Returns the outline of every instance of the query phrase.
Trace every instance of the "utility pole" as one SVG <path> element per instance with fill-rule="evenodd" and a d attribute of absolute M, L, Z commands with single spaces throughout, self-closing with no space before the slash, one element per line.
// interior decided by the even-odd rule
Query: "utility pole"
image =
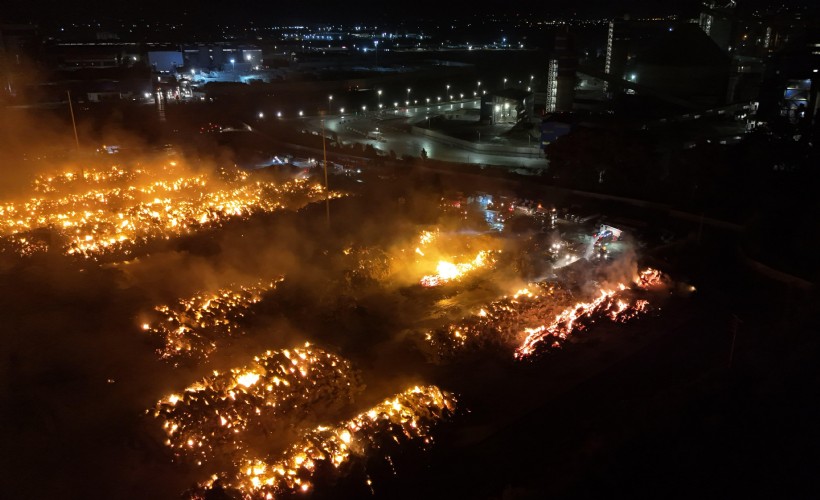
<path fill-rule="evenodd" d="M 71 99 L 70 90 L 67 90 L 67 95 L 70 113 L 72 121 L 76 147 L 79 152 L 79 148 L 80 149 L 77 130 L 75 116 L 73 112 L 73 108 Z"/>
<path fill-rule="evenodd" d="M 330 194 L 328 182 L 327 156 L 326 151 L 325 128 L 325 118 L 323 114 L 321 121 L 322 127 L 323 162 L 324 166 L 325 185 L 326 195 L 326 220 L 328 229 L 330 229 L 330 215 L 329 198 Z"/>
<path fill-rule="evenodd" d="M 79 154 L 80 148 L 78 135 L 73 107 L 71 99 L 70 90 L 67 90 L 67 96 L 71 118 L 72 122 L 76 148 Z M 84 179 L 84 167 L 80 161 L 81 179 Z"/>

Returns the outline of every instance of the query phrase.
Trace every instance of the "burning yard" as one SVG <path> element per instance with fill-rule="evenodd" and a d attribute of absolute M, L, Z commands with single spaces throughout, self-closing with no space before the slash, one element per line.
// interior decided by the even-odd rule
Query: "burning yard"
<path fill-rule="evenodd" d="M 224 169 L 212 174 L 197 174 L 173 162 L 154 166 L 125 168 L 113 166 L 108 169 L 41 175 L 33 181 L 30 198 L 6 202 L 0 205 L 0 233 L 3 249 L 27 255 L 48 250 L 53 246 L 66 254 L 92 258 L 114 252 L 127 256 L 135 246 L 148 242 L 176 237 L 202 229 L 217 226 L 232 218 L 248 217 L 256 213 L 269 212 L 302 205 L 325 197 L 321 185 L 302 180 L 279 183 L 252 176 L 245 172 Z"/>
<path fill-rule="evenodd" d="M 13 364 L 17 379 L 31 381 L 48 404 L 34 411 L 37 428 L 53 438 L 65 432 L 84 437 L 87 424 L 98 430 L 101 440 L 76 438 L 53 457 L 68 465 L 61 478 L 81 484 L 86 465 L 104 471 L 99 489 L 105 497 L 282 499 L 289 496 L 392 497 L 424 469 L 420 464 L 460 454 L 460 444 L 473 431 L 468 419 L 492 419 L 481 427 L 491 434 L 504 424 L 491 418 L 503 408 L 505 420 L 519 418 L 532 408 L 521 392 L 538 390 L 549 378 L 530 377 L 534 370 L 550 371 L 554 353 L 580 335 L 595 337 L 635 325 L 651 311 L 660 318 L 673 279 L 652 268 L 639 271 L 632 252 L 600 259 L 584 259 L 584 226 L 562 227 L 551 212 L 532 202 L 522 211 L 506 198 L 503 217 L 493 214 L 489 194 L 442 203 L 442 193 L 415 193 L 399 183 L 364 174 L 355 185 L 340 178 L 329 193 L 315 176 L 297 179 L 223 168 L 195 169 L 161 161 L 150 166 L 113 166 L 36 176 L 29 194 L 0 203 L 5 295 L 20 311 L 16 352 L 35 352 L 62 369 L 54 374 Z M 74 389 L 85 416 L 73 420 L 58 401 L 66 383 Z M 11 421 L 25 439 L 35 439 L 21 419 Z M 50 456 L 36 458 L 22 450 L 22 456 L 54 465 Z M 28 391 L 13 397 L 25 407 Z"/>

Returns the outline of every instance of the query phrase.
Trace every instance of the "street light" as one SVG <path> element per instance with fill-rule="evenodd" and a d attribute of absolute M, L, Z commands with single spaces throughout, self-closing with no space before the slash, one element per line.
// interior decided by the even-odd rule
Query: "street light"
<path fill-rule="evenodd" d="M 410 99 L 410 96 L 411 88 L 408 87 L 407 90 L 407 98 L 408 102 Z M 409 102 L 408 103 L 409 106 Z"/>
<path fill-rule="evenodd" d="M 506 84 L 508 79 L 506 78 L 504 78 L 503 81 L 504 85 L 503 88 L 506 88 Z"/>
<path fill-rule="evenodd" d="M 232 65 L 232 71 L 235 72 L 235 59 L 233 58 L 231 58 L 230 61 Z"/>
<path fill-rule="evenodd" d="M 281 118 L 282 117 L 282 113 L 283 112 L 279 111 L 278 110 L 276 114 L 277 118 Z"/>
<path fill-rule="evenodd" d="M 303 111 L 301 110 L 299 110 L 298 114 L 301 118 L 303 115 Z"/>
<path fill-rule="evenodd" d="M 449 95 L 450 84 L 446 84 L 446 94 L 444 95 Z"/>
<path fill-rule="evenodd" d="M 345 108 L 343 107 L 342 106 L 339 110 L 340 114 L 344 114 Z"/>
<path fill-rule="evenodd" d="M 378 64 L 378 46 L 379 42 L 378 40 L 374 40 L 374 48 L 375 62 L 375 66 L 379 65 Z"/>
<path fill-rule="evenodd" d="M 261 119 L 265 118 L 264 117 L 264 113 L 260 111 L 258 114 L 258 118 Z"/>
<path fill-rule="evenodd" d="M 330 114 L 332 109 L 332 103 L 333 97 L 334 96 L 330 95 L 328 97 L 328 114 Z"/>
<path fill-rule="evenodd" d="M 382 94 L 382 90 L 377 90 L 377 101 L 379 105 L 380 109 L 381 107 L 380 98 Z"/>

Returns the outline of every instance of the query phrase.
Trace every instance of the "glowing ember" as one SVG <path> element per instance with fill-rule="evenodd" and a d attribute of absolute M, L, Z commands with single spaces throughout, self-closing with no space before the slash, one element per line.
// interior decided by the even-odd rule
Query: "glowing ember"
<path fill-rule="evenodd" d="M 174 305 L 161 305 L 154 307 L 158 316 L 156 320 L 142 325 L 143 330 L 161 339 L 163 345 L 158 351 L 162 358 L 167 359 L 185 356 L 192 357 L 205 357 L 216 348 L 216 342 L 221 339 L 232 336 L 238 329 L 237 321 L 245 316 L 252 305 L 261 301 L 265 293 L 275 288 L 284 278 L 280 278 L 274 281 L 260 282 L 251 286 L 237 286 L 226 288 L 210 293 L 201 292 L 192 297 L 181 299 Z"/>
<path fill-rule="evenodd" d="M 423 277 L 420 281 L 421 285 L 427 287 L 433 287 L 437 286 L 461 279 L 467 274 L 495 262 L 494 256 L 491 252 L 483 250 L 479 252 L 473 260 L 468 262 L 455 264 L 447 261 L 439 261 L 435 275 L 428 275 Z"/>
<path fill-rule="evenodd" d="M 306 344 L 303 348 L 268 352 L 256 357 L 251 365 L 232 369 L 223 373 L 218 372 L 188 387 L 180 394 L 172 394 L 157 403 L 152 414 L 161 421 L 167 438 L 166 444 L 178 455 L 197 459 L 199 463 L 219 457 L 229 457 L 242 460 L 252 442 L 258 444 L 273 429 L 292 425 L 309 416 L 319 407 L 325 409 L 335 404 L 343 406 L 349 404 L 360 389 L 358 378 L 348 362 L 335 355 Z"/>
<path fill-rule="evenodd" d="M 110 170 L 84 172 L 83 178 L 72 173 L 48 177 L 37 177 L 32 190 L 38 195 L 22 202 L 0 202 L 0 241 L 7 249 L 23 255 L 29 255 L 55 245 L 65 253 L 87 257 L 118 251 L 128 253 L 133 246 L 152 240 L 174 237 L 192 232 L 204 227 L 220 225 L 230 218 L 243 217 L 284 208 L 297 197 L 304 203 L 324 199 L 323 187 L 304 180 L 295 180 L 283 183 L 256 179 L 247 173 L 238 171 L 211 175 L 191 175 L 171 164 L 158 169 L 125 169 L 112 166 Z M 40 229 L 53 233 L 41 238 L 31 235 Z"/>
<path fill-rule="evenodd" d="M 417 386 L 389 399 L 335 427 L 318 427 L 306 432 L 299 441 L 288 449 L 281 457 L 274 459 L 246 458 L 239 462 L 238 471 L 233 474 L 216 475 L 191 493 L 192 498 L 203 499 L 217 480 L 228 490 L 237 491 L 242 498 L 264 499 L 312 490 L 315 479 L 314 474 L 322 464 L 326 464 L 325 471 L 340 476 L 342 468 L 355 458 L 364 458 L 376 453 L 381 454 L 386 461 L 392 463 L 389 448 L 414 442 L 424 448 L 432 444 L 431 432 L 434 425 L 441 420 L 450 416 L 456 407 L 456 398 L 434 386 L 421 387 Z"/>
<path fill-rule="evenodd" d="M 435 232 L 425 230 L 420 234 L 419 239 L 419 246 L 424 246 L 429 244 L 435 240 L 439 234 L 437 229 Z"/>

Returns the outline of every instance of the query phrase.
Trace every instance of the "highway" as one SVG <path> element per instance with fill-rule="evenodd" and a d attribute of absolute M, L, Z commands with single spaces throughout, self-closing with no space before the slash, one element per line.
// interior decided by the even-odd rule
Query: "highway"
<path fill-rule="evenodd" d="M 421 121 L 426 117 L 450 110 L 461 108 L 470 109 L 478 109 L 481 100 L 466 100 L 446 104 L 362 112 L 331 115 L 325 117 L 325 131 L 335 133 L 341 141 L 366 143 L 385 152 L 394 151 L 399 159 L 405 155 L 419 157 L 423 148 L 431 159 L 454 162 L 532 168 L 545 167 L 547 162 L 535 147 L 533 157 L 491 154 L 473 151 L 444 143 L 428 137 L 412 134 L 407 131 L 410 124 Z M 298 119 L 306 130 L 320 132 L 322 127 L 322 118 L 315 116 Z M 378 130 L 380 138 L 376 139 L 374 133 Z"/>

